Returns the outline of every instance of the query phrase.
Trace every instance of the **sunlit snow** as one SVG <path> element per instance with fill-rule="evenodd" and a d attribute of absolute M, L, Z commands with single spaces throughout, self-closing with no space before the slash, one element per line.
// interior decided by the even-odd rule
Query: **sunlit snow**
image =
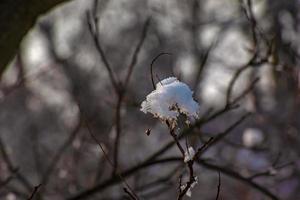
<path fill-rule="evenodd" d="M 193 160 L 194 156 L 195 156 L 195 152 L 193 148 L 194 147 L 190 147 L 189 146 L 188 151 L 185 152 L 184 161 L 186 163 L 191 160 Z"/>
<path fill-rule="evenodd" d="M 142 102 L 141 106 L 141 110 L 145 113 L 152 113 L 156 117 L 162 120 L 167 120 L 176 121 L 180 113 L 185 115 L 189 118 L 198 118 L 199 105 L 193 98 L 193 93 L 190 89 L 188 85 L 179 81 L 176 77 L 170 77 L 163 80 L 156 84 L 156 89 L 146 96 L 146 100 Z"/>

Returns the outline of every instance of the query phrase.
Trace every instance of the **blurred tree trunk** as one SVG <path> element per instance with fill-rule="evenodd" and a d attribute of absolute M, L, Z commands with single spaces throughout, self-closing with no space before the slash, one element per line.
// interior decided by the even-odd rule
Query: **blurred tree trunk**
<path fill-rule="evenodd" d="M 58 4 L 69 1 L 70 0 L 0 0 L 0 31 L 1 29 L 0 38 L 0 76 L 1 76 L 6 67 L 12 59 L 17 52 L 22 39 L 34 24 L 38 17 L 42 14 L 48 11 Z"/>

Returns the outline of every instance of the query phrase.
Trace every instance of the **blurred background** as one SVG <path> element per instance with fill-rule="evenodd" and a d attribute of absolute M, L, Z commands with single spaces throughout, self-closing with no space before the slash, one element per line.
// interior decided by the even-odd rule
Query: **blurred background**
<path fill-rule="evenodd" d="M 140 112 L 140 104 L 152 90 L 150 64 L 157 55 L 163 52 L 171 54 L 159 57 L 153 65 L 155 82 L 174 75 L 189 85 L 201 107 L 200 116 L 205 117 L 222 109 L 236 97 L 239 107 L 225 112 L 192 132 L 186 139 L 197 148 L 208 138 L 220 134 L 247 112 L 252 114 L 220 141 L 206 151 L 201 157 L 214 165 L 194 165 L 198 183 L 192 190 L 192 199 L 216 199 L 218 184 L 218 172 L 221 172 L 220 200 L 280 199 L 293 200 L 300 199 L 300 136 L 299 57 L 300 45 L 298 37 L 300 1 L 294 0 L 254 0 L 250 1 L 220 0 L 99 0 L 97 4 L 93 1 L 75 0 L 57 7 L 39 19 L 36 24 L 23 40 L 19 52 L 1 77 L 0 86 L 0 197 L 5 200 L 28 199 L 35 186 L 42 184 L 34 198 L 46 200 L 76 199 L 75 197 L 90 188 L 98 186 L 98 190 L 80 199 L 126 199 L 121 180 L 109 184 L 113 168 L 91 135 L 91 130 L 112 161 L 118 134 L 118 170 L 123 171 L 138 165 L 159 149 L 172 140 L 165 125 L 150 115 Z M 165 162 L 146 167 L 128 174 L 125 178 L 141 199 L 176 199 L 180 175 L 186 176 L 186 169 L 181 162 Z M 118 85 L 125 82 L 133 55 L 138 56 L 126 87 L 123 97 L 113 84 L 105 63 L 107 60 Z M 174 147 L 165 152 L 160 157 L 180 156 L 178 149 Z M 94 36 L 99 39 L 106 61 L 102 59 Z M 266 191 L 272 193 L 274 197 L 266 196 Z M 151 129 L 150 135 L 145 134 L 146 129 Z M 137 45 L 141 47 L 135 55 Z"/>

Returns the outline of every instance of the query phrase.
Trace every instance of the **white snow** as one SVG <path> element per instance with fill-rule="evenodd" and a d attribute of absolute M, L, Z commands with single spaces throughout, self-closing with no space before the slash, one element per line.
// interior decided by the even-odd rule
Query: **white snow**
<path fill-rule="evenodd" d="M 193 160 L 193 159 L 195 155 L 195 149 L 194 151 L 193 147 L 189 147 L 187 151 L 185 152 L 184 161 L 186 163 L 191 160 Z"/>
<path fill-rule="evenodd" d="M 192 194 L 191 189 L 195 187 L 195 186 L 198 182 L 198 179 L 196 175 L 194 178 L 195 180 L 191 185 L 189 189 L 187 190 L 186 195 L 189 197 L 191 197 Z M 182 185 L 180 187 L 181 191 L 183 191 L 187 186 L 187 184 Z"/>
<path fill-rule="evenodd" d="M 179 81 L 176 77 L 170 77 L 163 80 L 156 84 L 156 89 L 146 96 L 146 100 L 142 102 L 141 106 L 141 110 L 145 113 L 152 113 L 155 117 L 159 118 L 164 121 L 169 120 L 175 122 L 180 113 L 186 115 L 189 119 L 198 117 L 199 104 L 193 99 L 193 93 L 190 89 L 188 85 Z"/>

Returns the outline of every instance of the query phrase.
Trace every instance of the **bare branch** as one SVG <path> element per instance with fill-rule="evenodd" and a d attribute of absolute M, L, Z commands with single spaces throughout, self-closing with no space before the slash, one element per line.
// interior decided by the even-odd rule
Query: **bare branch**
<path fill-rule="evenodd" d="M 154 89 L 156 89 L 154 79 L 153 70 L 153 66 L 156 60 L 163 55 L 171 55 L 173 54 L 163 52 L 159 54 L 151 61 L 150 68 L 151 80 L 153 88 Z"/>
<path fill-rule="evenodd" d="M 204 160 L 200 159 L 196 160 L 198 164 L 206 168 L 214 171 L 218 171 L 230 177 L 245 183 L 246 184 L 261 192 L 263 194 L 267 196 L 273 200 L 279 200 L 279 197 L 276 196 L 269 191 L 265 188 L 252 181 L 247 178 L 244 177 L 238 173 L 227 168 L 212 164 Z"/>
<path fill-rule="evenodd" d="M 136 47 L 132 57 L 131 62 L 129 65 L 128 70 L 124 83 L 124 89 L 126 89 L 126 88 L 129 83 L 131 75 L 132 75 L 133 69 L 136 64 L 139 53 L 147 35 L 148 29 L 150 25 L 151 18 L 148 18 L 145 23 L 143 27 L 142 33 L 140 37 L 140 39 Z"/>
<path fill-rule="evenodd" d="M 216 200 L 220 199 L 219 198 L 220 191 L 221 185 L 221 179 L 220 172 L 218 172 L 218 184 L 217 191 Z"/>
<path fill-rule="evenodd" d="M 133 54 L 133 56 L 128 68 L 128 72 L 126 76 L 125 80 L 122 86 L 121 85 L 119 86 L 123 88 L 119 88 L 117 95 L 118 95 L 118 99 L 116 109 L 115 119 L 116 121 L 116 137 L 114 142 L 113 161 L 114 165 L 112 173 L 113 174 L 115 173 L 117 168 L 118 168 L 118 158 L 120 142 L 121 132 L 121 128 L 122 124 L 121 119 L 121 110 L 122 102 L 130 80 L 132 73 L 137 61 L 138 56 L 147 34 L 150 23 L 150 19 L 151 18 L 147 19 L 143 27 L 143 28 L 139 43 L 137 45 Z"/>
<path fill-rule="evenodd" d="M 15 167 L 7 152 L 3 142 L 1 138 L 0 139 L 0 151 L 7 166 L 11 173 L 15 173 L 16 175 L 16 177 L 22 184 L 26 189 L 27 191 L 31 191 L 33 187 L 28 179 L 19 172 L 18 167 Z"/>
<path fill-rule="evenodd" d="M 100 148 L 105 158 L 111 166 L 113 168 L 114 168 L 114 164 L 113 163 L 109 157 L 107 153 L 102 145 L 98 140 L 95 135 L 94 135 L 92 130 L 90 126 L 88 121 L 87 121 L 79 103 L 78 101 L 78 106 L 83 120 L 86 126 L 91 137 L 94 141 Z M 135 192 L 134 191 L 130 186 L 122 175 L 119 171 L 118 168 L 116 168 L 115 175 L 118 177 L 131 193 L 132 194 L 137 198 L 135 199 L 139 199 Z M 113 177 L 115 177 L 114 175 Z"/>
<path fill-rule="evenodd" d="M 160 164 L 164 164 L 181 161 L 182 163 L 182 158 L 174 157 L 169 157 L 171 158 L 166 158 L 158 160 L 154 160 L 140 163 L 135 166 L 134 166 L 129 169 L 122 172 L 120 172 L 120 176 L 116 175 L 102 182 L 91 188 L 81 192 L 74 196 L 66 199 L 69 200 L 77 200 L 84 199 L 96 193 L 100 192 L 109 187 L 115 184 L 122 182 L 123 179 L 121 177 L 125 178 L 130 176 L 136 173 L 141 170 L 154 165 Z"/>
<path fill-rule="evenodd" d="M 102 48 L 101 43 L 99 37 L 99 33 L 98 18 L 95 11 L 96 8 L 94 8 L 93 12 L 88 11 L 86 14 L 86 16 L 88 27 L 95 44 L 97 50 L 100 55 L 106 69 L 109 75 L 110 79 L 111 82 L 115 90 L 115 92 L 118 92 L 120 88 L 119 87 L 117 79 L 110 65 Z M 95 0 L 94 6 L 95 5 L 97 5 L 97 0 Z"/>
<path fill-rule="evenodd" d="M 38 191 L 38 190 L 41 186 L 41 184 L 40 184 L 36 186 L 35 186 L 33 191 L 30 196 L 27 200 L 32 200 Z"/>
<path fill-rule="evenodd" d="M 62 156 L 67 149 L 72 143 L 80 130 L 82 123 L 80 118 L 79 121 L 72 132 L 71 132 L 69 137 L 67 139 L 58 150 L 51 161 L 49 165 L 42 176 L 41 183 L 44 187 L 42 188 L 46 188 L 46 186 L 50 179 L 51 175 L 55 168 L 57 164 L 60 160 Z"/>

